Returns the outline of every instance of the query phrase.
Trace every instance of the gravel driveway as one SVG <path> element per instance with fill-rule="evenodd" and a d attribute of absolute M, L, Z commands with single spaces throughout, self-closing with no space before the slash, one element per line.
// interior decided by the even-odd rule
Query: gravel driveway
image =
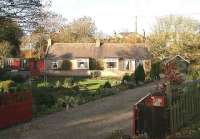
<path fill-rule="evenodd" d="M 77 107 L 73 109 L 52 114 L 47 116 L 32 120 L 31 122 L 23 124 L 10 128 L 0 131 L 0 139 L 102 139 L 113 132 L 115 130 L 122 129 L 125 133 L 130 134 L 131 132 L 131 125 L 132 107 L 135 102 L 148 93 L 155 87 L 156 83 L 154 82 L 138 88 L 119 93 L 119 94 L 91 102 Z"/>

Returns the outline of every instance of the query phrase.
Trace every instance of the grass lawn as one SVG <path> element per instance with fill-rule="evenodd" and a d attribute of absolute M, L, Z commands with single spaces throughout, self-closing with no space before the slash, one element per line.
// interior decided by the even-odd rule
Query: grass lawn
<path fill-rule="evenodd" d="M 100 86 L 105 84 L 105 82 L 109 81 L 113 87 L 114 86 L 117 85 L 119 83 L 119 79 L 108 78 L 100 79 L 92 79 L 84 77 L 66 77 L 50 76 L 49 78 L 48 76 L 48 81 L 50 84 L 55 85 L 57 81 L 60 81 L 62 83 L 66 80 L 70 80 L 72 79 L 76 82 L 74 83 L 78 83 L 78 86 L 79 84 L 81 90 L 85 90 L 96 91 Z M 38 82 L 42 82 L 43 81 L 42 77 Z"/>

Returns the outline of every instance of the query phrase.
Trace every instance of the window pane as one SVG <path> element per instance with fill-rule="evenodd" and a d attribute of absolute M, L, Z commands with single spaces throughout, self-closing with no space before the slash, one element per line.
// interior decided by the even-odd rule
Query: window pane
<path fill-rule="evenodd" d="M 115 62 L 107 62 L 107 68 L 116 68 L 117 63 Z"/>

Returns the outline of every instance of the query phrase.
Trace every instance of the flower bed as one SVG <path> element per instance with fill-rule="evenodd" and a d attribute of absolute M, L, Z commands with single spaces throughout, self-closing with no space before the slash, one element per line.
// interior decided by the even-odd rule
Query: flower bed
<path fill-rule="evenodd" d="M 27 92 L 29 91 L 25 92 L 21 92 L 11 93 L 1 94 L 0 97 L 0 128 L 5 128 L 15 124 L 20 123 L 31 120 L 32 118 L 32 96 L 31 92 Z"/>

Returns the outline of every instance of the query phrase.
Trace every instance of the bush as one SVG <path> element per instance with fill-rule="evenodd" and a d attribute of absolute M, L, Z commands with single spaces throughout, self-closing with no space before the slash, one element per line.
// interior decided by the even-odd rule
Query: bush
<path fill-rule="evenodd" d="M 13 82 L 15 81 L 9 80 L 5 81 L 1 81 L 0 84 L 0 93 L 8 93 L 10 88 L 13 87 L 14 87 L 15 83 Z"/>
<path fill-rule="evenodd" d="M 50 83 L 46 82 L 42 82 L 37 84 L 37 88 L 47 88 L 51 87 Z"/>
<path fill-rule="evenodd" d="M 136 83 L 141 82 L 139 81 L 144 82 L 145 80 L 145 72 L 143 66 L 141 64 L 136 68 L 135 73 L 135 79 Z"/>
<path fill-rule="evenodd" d="M 119 89 L 117 88 L 102 88 L 104 89 L 100 89 L 99 92 L 101 97 L 104 97 L 113 95 L 118 92 L 119 92 Z"/>
<path fill-rule="evenodd" d="M 157 63 L 153 63 L 151 66 L 150 77 L 152 80 L 159 80 L 160 78 L 160 73 L 161 71 L 160 66 L 160 62 L 155 62 Z"/>
<path fill-rule="evenodd" d="M 21 83 L 25 82 L 25 79 L 22 75 L 18 74 L 16 75 L 11 76 L 11 80 L 12 80 L 17 83 Z"/>
<path fill-rule="evenodd" d="M 126 74 L 125 74 L 122 79 L 122 83 L 124 83 L 128 82 L 132 80 L 132 77 L 130 75 Z"/>
<path fill-rule="evenodd" d="M 62 64 L 62 70 L 72 70 L 72 65 L 71 61 L 68 60 L 64 60 Z"/>
<path fill-rule="evenodd" d="M 104 70 L 103 62 L 99 60 L 96 62 L 96 70 Z"/>
<path fill-rule="evenodd" d="M 61 83 L 58 79 L 58 81 L 56 81 L 55 86 L 55 88 L 60 88 L 61 87 Z"/>
<path fill-rule="evenodd" d="M 36 105 L 36 107 L 40 109 L 42 107 L 46 107 L 50 108 L 51 107 L 55 104 L 56 100 L 53 95 L 47 92 L 43 93 L 45 92 L 39 93 L 38 92 L 33 94 L 34 96 L 34 101 Z"/>
<path fill-rule="evenodd" d="M 103 88 L 112 88 L 112 87 L 109 81 L 105 82 L 105 84 L 103 86 Z"/>
<path fill-rule="evenodd" d="M 4 69 L 0 68 L 0 80 L 2 80 L 2 79 L 5 74 L 6 73 Z"/>
<path fill-rule="evenodd" d="M 78 104 L 78 99 L 74 98 L 76 97 L 70 96 L 65 96 L 61 98 L 60 97 L 57 101 L 57 104 L 62 107 L 67 108 L 73 107 Z"/>
<path fill-rule="evenodd" d="M 90 74 L 91 78 L 94 78 L 101 77 L 101 72 L 99 71 L 92 71 Z"/>
<path fill-rule="evenodd" d="M 200 78 L 200 71 L 198 70 L 196 71 L 190 71 L 187 76 L 187 79 L 190 80 L 196 80 Z"/>
<path fill-rule="evenodd" d="M 90 58 L 89 61 L 89 69 L 92 70 L 103 70 L 104 69 L 103 66 L 102 62 L 99 60 L 93 59 L 95 58 Z"/>

